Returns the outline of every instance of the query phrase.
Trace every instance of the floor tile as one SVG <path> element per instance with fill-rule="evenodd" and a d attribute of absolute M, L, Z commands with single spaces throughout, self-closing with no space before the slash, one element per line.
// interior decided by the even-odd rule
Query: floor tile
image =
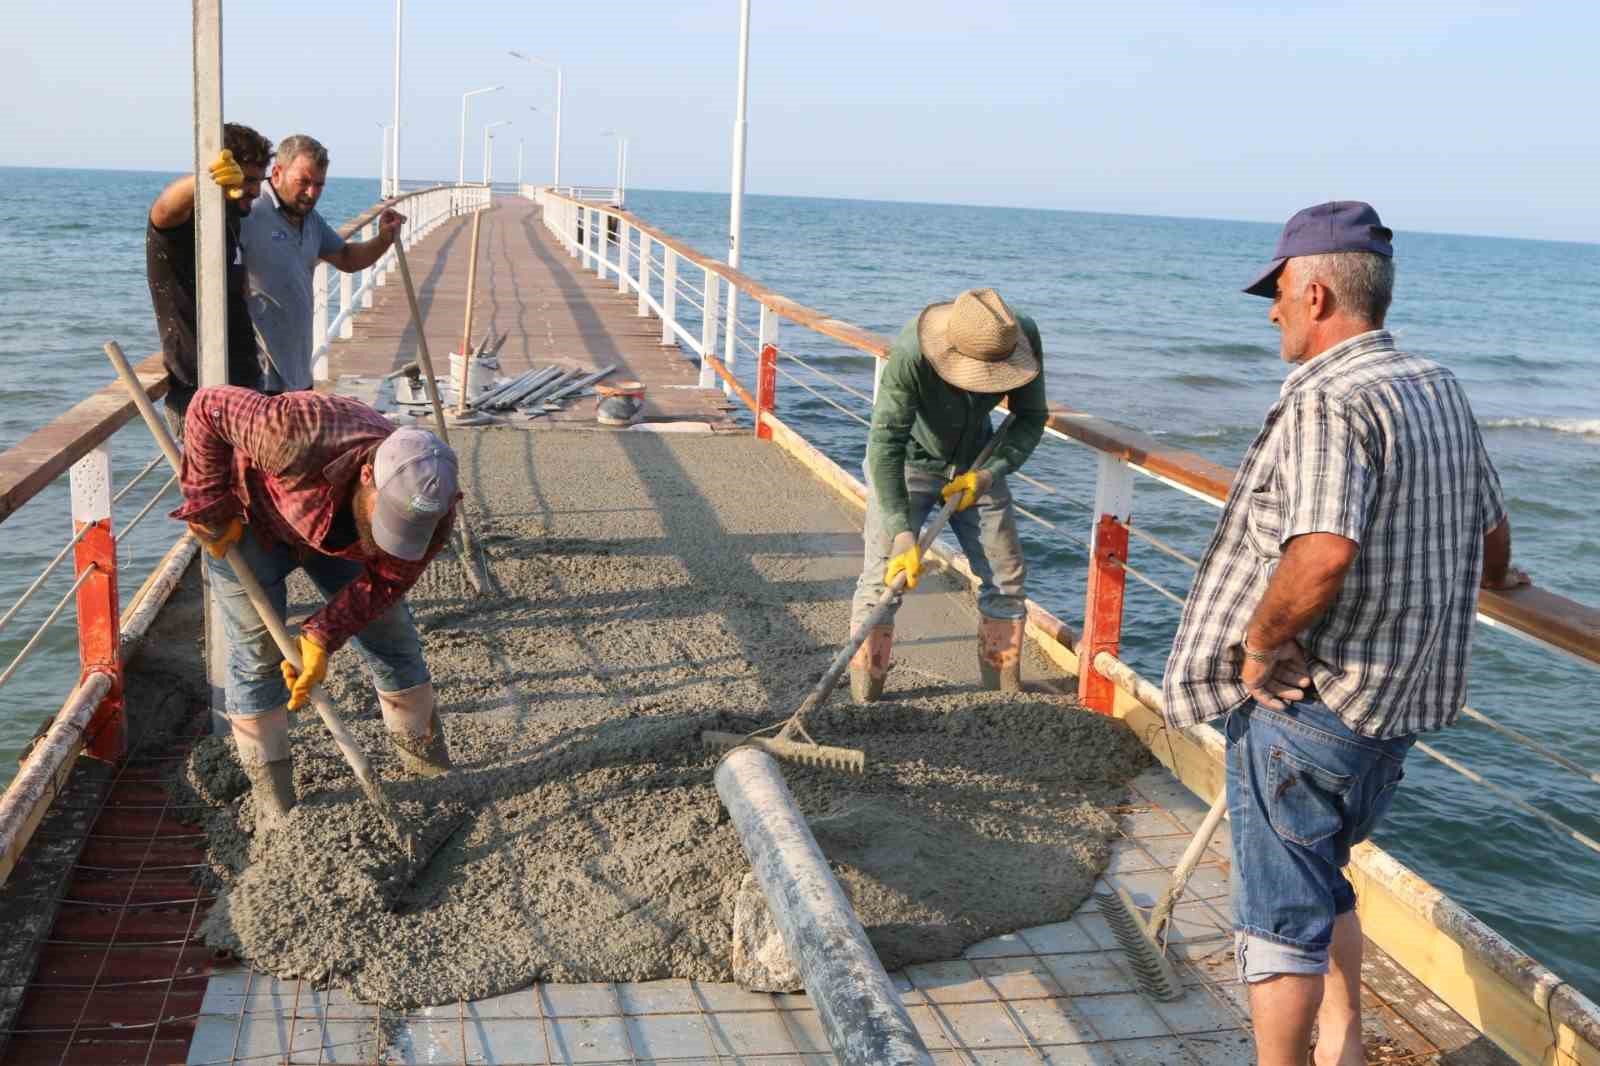
<path fill-rule="evenodd" d="M 553 1056 L 559 1061 L 577 1063 L 616 1060 L 627 1061 L 629 1057 L 627 1035 L 620 1019 L 608 1017 L 562 1017 L 549 1019 L 547 1023 Z"/>
<path fill-rule="evenodd" d="M 953 1045 L 978 1050 L 988 1047 L 1026 1047 L 1026 1038 L 1000 1002 L 984 1003 L 955 1003 L 940 1006 L 944 1023 L 950 1029 Z"/>
<path fill-rule="evenodd" d="M 1040 1045 L 1089 1043 L 1096 1040 L 1097 1036 L 1074 1009 L 1070 998 L 1062 997 L 1054 999 L 1031 1001 L 1012 1005 L 1018 1020 L 1029 1039 Z"/>
<path fill-rule="evenodd" d="M 915 965 L 906 969 L 906 975 L 930 1001 L 942 1003 L 961 1002 L 978 1002 L 995 999 L 995 993 L 979 976 L 972 963 L 965 960 L 949 961 Z"/>
<path fill-rule="evenodd" d="M 748 991 L 735 985 L 704 982 L 697 982 L 695 986 L 707 1011 L 768 1011 L 775 1008 L 771 994 Z"/>
<path fill-rule="evenodd" d="M 1081 913 L 1071 921 L 1024 929 L 1020 935 L 1040 955 L 1069 952 L 1091 952 L 1099 950 L 1099 946 L 1078 919 L 1082 917 Z"/>
<path fill-rule="evenodd" d="M 1075 997 L 1072 1005 L 1104 1040 L 1124 1040 L 1168 1034 L 1166 1025 L 1144 996 L 1134 993 Z"/>
<path fill-rule="evenodd" d="M 1195 1066 L 1195 1061 L 1181 1041 L 1175 1038 L 1165 1037 L 1157 1039 L 1116 1042 L 1113 1048 L 1119 1066 Z"/>
<path fill-rule="evenodd" d="M 1030 955 L 1018 958 L 993 958 L 973 960 L 974 967 L 1004 999 L 1026 999 L 1057 996 L 1062 991 L 1039 956 Z"/>
<path fill-rule="evenodd" d="M 1252 1039 L 1247 1030 L 1239 1029 L 1219 1033 L 1185 1036 L 1182 1041 L 1192 1057 L 1202 1066 L 1233 1066 L 1254 1061 L 1255 1057 Z"/>
<path fill-rule="evenodd" d="M 796 1049 L 803 1053 L 832 1053 L 819 1016 L 815 1011 L 790 1011 L 783 1013 L 783 1019 Z M 915 1022 L 915 1011 L 922 1008 L 908 1008 Z"/>
<path fill-rule="evenodd" d="M 626 1013 L 634 1015 L 696 1011 L 696 998 L 689 982 L 681 979 L 659 981 L 622 983 L 617 986 L 618 995 Z"/>
<path fill-rule="evenodd" d="M 343 1064 L 366 1063 L 373 1061 L 379 1053 L 379 1036 L 375 1021 L 333 1020 L 295 1028 L 294 1045 L 289 1061 L 293 1064 Z"/>
<path fill-rule="evenodd" d="M 1239 1027 L 1240 1017 L 1230 1002 L 1205 988 L 1189 988 L 1180 999 L 1172 1002 L 1153 1002 L 1151 1006 L 1174 1034 L 1206 1032 Z"/>
<path fill-rule="evenodd" d="M 526 1019 L 542 1017 L 538 991 L 532 986 L 506 994 L 469 1002 L 464 1005 L 465 1016 L 469 1021 L 493 1019 Z"/>
<path fill-rule="evenodd" d="M 1156 807 L 1151 807 L 1120 816 L 1119 827 L 1126 836 L 1135 838 L 1158 837 L 1184 834 L 1185 830 L 1184 826 L 1164 810 Z"/>
<path fill-rule="evenodd" d="M 1108 953 L 1045 956 L 1043 960 L 1053 979 L 1065 994 L 1075 996 L 1085 996 L 1129 992 L 1136 990 L 1136 982 Z"/>
<path fill-rule="evenodd" d="M 461 1022 L 441 1019 L 407 1018 L 401 1026 L 390 1034 L 382 1061 L 395 1063 L 399 1066 L 430 1066 L 437 1063 L 462 1061 L 465 1056 L 467 1040 Z"/>
<path fill-rule="evenodd" d="M 1091 1044 L 1050 1047 L 1040 1049 L 1048 1066 L 1117 1066 L 1117 1061 L 1110 1050 L 1101 1045 Z"/>
<path fill-rule="evenodd" d="M 776 1011 L 716 1013 L 708 1016 L 712 1036 L 718 1053 L 737 1055 L 770 1055 L 796 1052 L 800 1050 L 790 1036 L 783 1017 Z"/>
<path fill-rule="evenodd" d="M 983 941 L 968 948 L 963 953 L 963 957 L 970 959 L 1004 957 L 1032 954 L 1032 950 L 1018 933 L 1010 933 Z"/>
<path fill-rule="evenodd" d="M 605 1017 L 617 1014 L 617 1000 L 611 985 L 599 983 L 580 984 L 543 984 L 538 987 L 543 999 L 543 1008 L 549 1017 Z"/>
<path fill-rule="evenodd" d="M 713 1057 L 715 1053 L 707 1022 L 702 1016 L 691 1014 L 647 1015 L 627 1019 L 628 1032 L 632 1039 L 634 1053 L 641 1058 L 664 1058 Z"/>
<path fill-rule="evenodd" d="M 482 1062 L 488 1066 L 503 1066 L 531 1064 L 543 1064 L 549 1061 L 542 1022 L 532 1018 L 486 1018 L 479 1020 L 468 1020 L 466 1027 L 468 1062 Z"/>

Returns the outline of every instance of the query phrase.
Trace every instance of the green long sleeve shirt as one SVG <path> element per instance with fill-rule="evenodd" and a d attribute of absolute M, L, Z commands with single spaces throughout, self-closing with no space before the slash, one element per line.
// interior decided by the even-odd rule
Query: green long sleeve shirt
<path fill-rule="evenodd" d="M 869 434 L 866 463 L 877 498 L 884 528 L 891 536 L 910 530 L 909 501 L 904 477 L 906 465 L 950 477 L 968 468 L 994 434 L 989 413 L 1004 399 L 1016 419 L 984 468 L 997 478 L 1020 468 L 1038 445 L 1049 413 L 1042 365 L 1044 350 L 1035 322 L 1018 313 L 1017 320 L 1041 360 L 1041 373 L 1025 386 L 1006 394 L 972 393 L 947 384 L 922 355 L 914 318 L 899 334 L 892 345 L 879 385 Z"/>

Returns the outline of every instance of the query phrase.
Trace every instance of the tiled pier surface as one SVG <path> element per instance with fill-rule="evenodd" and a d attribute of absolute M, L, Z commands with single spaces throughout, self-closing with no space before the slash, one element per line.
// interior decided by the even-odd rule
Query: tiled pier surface
<path fill-rule="evenodd" d="M 686 981 L 534 986 L 499 997 L 396 1015 L 299 982 L 284 982 L 240 968 L 215 974 L 208 985 L 188 1059 L 190 1065 L 243 1063 L 544 1064 L 821 1064 L 835 1061 L 807 996 L 752 994 L 735 986 Z M 1175 913 L 1172 952 L 1187 990 L 1180 1002 L 1159 1003 L 1142 996 L 1092 899 L 1068 922 L 1032 928 L 975 945 L 960 959 L 911 967 L 893 977 L 936 1063 L 945 1064 L 1021 1063 L 1219 1066 L 1253 1062 L 1245 996 L 1234 975 L 1228 914 L 1227 829 L 1225 823 Z M 1104 881 L 1121 885 L 1146 905 L 1160 894 L 1205 808 L 1159 766 L 1136 778 L 1121 816 L 1122 834 Z M 1381 958 L 1370 960 L 1367 1011 L 1373 1041 L 1394 1051 L 1394 1062 L 1495 1062 L 1495 1053 L 1461 1046 L 1464 1028 Z"/>

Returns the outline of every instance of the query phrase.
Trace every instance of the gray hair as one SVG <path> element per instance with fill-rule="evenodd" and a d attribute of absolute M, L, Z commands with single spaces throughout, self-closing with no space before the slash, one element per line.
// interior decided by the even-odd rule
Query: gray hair
<path fill-rule="evenodd" d="M 317 168 L 326 168 L 329 164 L 329 152 L 319 141 L 305 134 L 295 134 L 284 138 L 278 145 L 276 153 L 276 161 L 286 168 L 290 166 L 299 158 L 303 156 L 310 157 Z"/>
<path fill-rule="evenodd" d="M 1334 293 L 1336 306 L 1375 327 L 1381 327 L 1392 300 L 1395 273 L 1393 258 L 1372 252 L 1333 252 L 1297 257 L 1296 279 L 1300 293 L 1312 282 L 1319 282 Z"/>

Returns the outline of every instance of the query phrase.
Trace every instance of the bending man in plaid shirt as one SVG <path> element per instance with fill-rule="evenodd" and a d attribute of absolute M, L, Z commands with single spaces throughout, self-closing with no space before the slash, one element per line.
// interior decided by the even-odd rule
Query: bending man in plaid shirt
<path fill-rule="evenodd" d="M 450 765 L 427 665 L 404 596 L 449 537 L 457 492 L 457 461 L 451 449 L 426 429 L 395 427 L 376 411 L 352 399 L 303 391 L 272 396 L 225 385 L 198 390 L 187 411 L 181 485 L 185 503 L 171 517 L 185 520 L 207 546 L 209 571 L 230 643 L 227 694 L 232 732 L 255 797 L 259 828 L 275 826 L 295 804 L 287 713 L 302 706 L 326 675 L 329 657 L 352 638 L 362 652 L 376 687 L 385 725 L 406 768 L 421 774 L 442 774 Z M 281 655 L 222 556 L 234 544 L 281 614 L 286 609 L 286 577 L 302 567 L 328 601 L 302 624 L 298 643 L 304 671 L 296 673 Z"/>
<path fill-rule="evenodd" d="M 1383 324 L 1393 291 L 1392 234 L 1365 203 L 1339 202 L 1309 207 L 1288 221 L 1269 269 L 1245 291 L 1274 300 L 1268 317 L 1281 331 L 1281 357 L 1293 366 L 1233 482 L 1222 519 L 1199 567 L 1167 668 L 1164 687 L 1167 722 L 1178 729 L 1226 714 L 1236 953 L 1240 978 L 1247 983 L 1261 1066 L 1303 1066 L 1315 1021 L 1317 1066 L 1363 1064 L 1359 996 L 1363 939 L 1352 888 L 1342 872 L 1353 845 L 1369 836 L 1392 802 L 1416 734 L 1449 725 L 1463 701 L 1478 588 L 1509 588 L 1528 579 L 1510 567 L 1510 535 L 1499 482 L 1459 382 L 1441 365 L 1398 351 Z"/>

